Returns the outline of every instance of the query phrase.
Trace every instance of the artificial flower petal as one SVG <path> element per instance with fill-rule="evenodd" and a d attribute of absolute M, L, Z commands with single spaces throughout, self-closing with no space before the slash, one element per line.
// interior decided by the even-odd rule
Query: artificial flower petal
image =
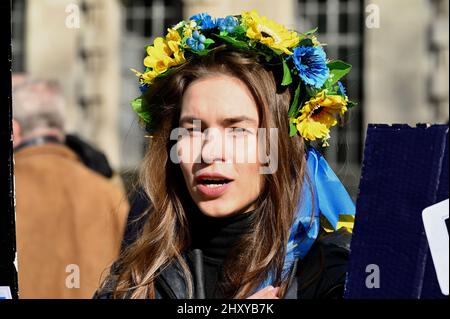
<path fill-rule="evenodd" d="M 248 12 L 249 11 L 242 12 L 242 18 L 244 23 L 247 28 L 247 35 L 250 39 L 254 39 L 271 48 L 282 52 L 289 55 L 293 53 L 289 49 L 294 47 L 298 44 L 300 39 L 296 31 L 290 31 L 284 27 L 284 26 L 257 14 L 255 10 Z"/>

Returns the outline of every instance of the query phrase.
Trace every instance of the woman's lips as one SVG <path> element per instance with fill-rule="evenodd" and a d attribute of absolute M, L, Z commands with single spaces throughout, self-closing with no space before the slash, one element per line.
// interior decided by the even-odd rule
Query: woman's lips
<path fill-rule="evenodd" d="M 200 194 L 205 197 L 211 198 L 215 198 L 219 197 L 225 193 L 227 189 L 231 186 L 232 182 L 231 180 L 230 182 L 219 185 L 215 185 L 199 184 L 197 185 L 197 189 Z"/>
<path fill-rule="evenodd" d="M 209 172 L 211 173 L 203 173 L 196 177 L 196 184 L 198 192 L 204 197 L 211 198 L 215 198 L 223 195 L 226 191 L 231 185 L 233 181 L 233 179 L 219 173 L 215 173 Z"/>

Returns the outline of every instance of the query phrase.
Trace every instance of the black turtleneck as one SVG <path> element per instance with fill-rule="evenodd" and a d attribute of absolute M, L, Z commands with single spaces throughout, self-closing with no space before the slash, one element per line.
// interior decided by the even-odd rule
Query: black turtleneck
<path fill-rule="evenodd" d="M 200 212 L 196 212 L 191 215 L 191 223 L 192 249 L 201 249 L 203 257 L 204 285 L 206 298 L 222 298 L 223 294 L 220 288 L 220 284 L 224 262 L 225 262 L 229 254 L 236 245 L 241 237 L 251 231 L 251 226 L 255 215 L 255 211 L 252 211 L 244 213 L 238 214 L 232 216 L 221 218 L 210 217 L 205 215 Z"/>
<path fill-rule="evenodd" d="M 226 297 L 220 289 L 218 281 L 222 272 L 222 265 L 230 251 L 235 247 L 237 240 L 252 229 L 251 223 L 258 214 L 253 211 L 221 219 L 208 217 L 200 213 L 189 215 L 193 240 L 192 246 L 185 256 L 193 274 L 196 286 L 201 282 L 202 294 L 197 288 L 195 293 L 196 298 L 217 298 Z M 316 299 L 342 298 L 346 275 L 351 235 L 344 227 L 339 230 L 322 236 L 316 241 L 304 259 L 300 260 L 295 275 L 287 292 L 285 298 Z M 156 291 L 158 298 L 188 298 L 185 294 L 185 280 L 179 276 L 179 267 L 167 267 L 157 282 Z M 128 220 L 123 249 L 127 248 L 139 235 L 148 217 L 148 213 L 136 223 L 134 219 L 142 213 L 142 208 L 149 206 L 148 198 L 144 195 L 135 201 L 128 216 Z M 97 291 L 95 298 L 114 298 L 110 288 L 118 284 L 113 278 L 104 289 Z M 120 268 L 120 263 L 116 262 L 111 270 L 115 271 Z M 199 268 L 195 265 L 203 265 L 203 270 Z"/>

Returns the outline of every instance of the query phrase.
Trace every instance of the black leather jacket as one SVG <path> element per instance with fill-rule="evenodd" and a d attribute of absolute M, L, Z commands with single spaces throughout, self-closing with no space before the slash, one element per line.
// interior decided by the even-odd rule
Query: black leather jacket
<path fill-rule="evenodd" d="M 344 289 L 351 236 L 346 230 L 342 229 L 339 231 L 325 235 L 318 239 L 304 259 L 295 264 L 296 269 L 290 279 L 290 284 L 287 292 L 284 298 L 289 299 L 337 299 L 342 298 Z M 166 268 L 157 278 L 155 282 L 155 293 L 157 299 L 187 299 L 185 280 L 178 264 L 175 262 Z M 202 300 L 205 296 L 203 277 L 202 252 L 198 249 L 186 253 L 184 257 L 190 267 L 194 280 L 194 297 Z M 112 298 L 112 293 L 115 283 L 110 281 L 106 284 L 104 288 L 96 292 L 93 298 L 106 299 Z"/>
<path fill-rule="evenodd" d="M 284 298 L 295 299 L 333 299 L 342 298 L 343 294 L 350 248 L 351 234 L 343 228 L 338 231 L 331 233 L 325 233 L 321 234 L 303 260 L 297 260 L 289 282 L 289 287 Z M 186 299 L 186 284 L 178 263 L 174 262 L 165 269 L 157 278 L 155 282 L 155 294 L 157 299 Z M 202 251 L 198 248 L 185 253 L 183 256 L 188 264 L 194 279 L 194 297 L 200 299 L 205 298 L 205 290 L 203 260 Z M 124 239 L 122 249 L 126 249 L 129 244 L 133 242 L 145 222 L 145 218 L 136 223 L 129 222 Z M 134 201 L 129 216 L 129 221 L 135 220 L 137 215 L 149 204 L 144 195 L 139 195 Z M 109 280 L 104 287 L 95 293 L 94 298 L 106 299 L 112 298 L 112 291 L 116 283 Z M 116 266 L 112 266 L 113 273 Z"/>

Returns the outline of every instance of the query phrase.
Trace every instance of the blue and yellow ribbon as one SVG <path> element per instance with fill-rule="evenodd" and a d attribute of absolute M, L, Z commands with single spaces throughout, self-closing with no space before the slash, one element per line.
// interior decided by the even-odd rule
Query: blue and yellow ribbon
<path fill-rule="evenodd" d="M 317 238 L 321 227 L 328 232 L 336 231 L 343 226 L 352 232 L 355 215 L 355 206 L 351 198 L 342 183 L 328 164 L 324 157 L 314 148 L 310 147 L 307 152 L 307 174 L 305 177 L 302 195 L 299 201 L 298 208 L 291 230 L 283 272 L 283 276 L 287 276 L 289 273 L 295 260 L 304 258 Z M 260 289 L 272 284 L 272 278 L 270 275 L 259 287 Z"/>

